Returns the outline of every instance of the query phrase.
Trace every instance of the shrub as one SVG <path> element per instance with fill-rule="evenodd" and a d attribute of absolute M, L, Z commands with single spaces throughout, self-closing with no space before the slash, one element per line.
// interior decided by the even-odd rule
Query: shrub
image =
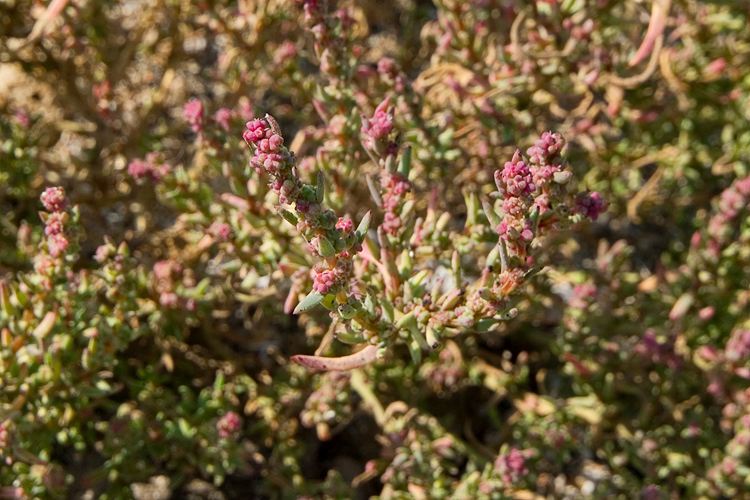
<path fill-rule="evenodd" d="M 635 2 L 465 1 L 322 2 L 318 0 L 250 2 L 53 2 L 46 5 L 6 1 L 0 8 L 0 243 L 0 496 L 8 498 L 140 498 L 160 484 L 166 495 L 195 495 L 203 480 L 226 498 L 498 499 L 505 498 L 739 498 L 748 495 L 750 340 L 747 312 L 749 156 L 746 4 L 655 1 L 650 14 Z"/>

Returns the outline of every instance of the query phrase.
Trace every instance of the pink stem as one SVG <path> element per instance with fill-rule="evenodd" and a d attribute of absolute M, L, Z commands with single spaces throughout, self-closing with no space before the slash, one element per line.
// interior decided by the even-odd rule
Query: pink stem
<path fill-rule="evenodd" d="M 636 53 L 629 62 L 629 66 L 635 66 L 645 59 L 653 50 L 656 39 L 663 33 L 671 0 L 654 0 L 650 20 L 646 34 L 639 48 Z"/>
<path fill-rule="evenodd" d="M 332 371 L 346 371 L 363 367 L 373 362 L 377 359 L 378 346 L 368 345 L 363 349 L 356 353 L 347 356 L 339 357 L 327 357 L 304 355 L 296 355 L 291 358 L 294 362 L 313 370 Z"/>
<path fill-rule="evenodd" d="M 67 4 L 69 0 L 53 0 L 42 15 L 36 22 L 33 27 L 31 32 L 27 38 L 28 41 L 32 41 L 40 37 L 44 32 L 49 23 L 57 17 Z"/>

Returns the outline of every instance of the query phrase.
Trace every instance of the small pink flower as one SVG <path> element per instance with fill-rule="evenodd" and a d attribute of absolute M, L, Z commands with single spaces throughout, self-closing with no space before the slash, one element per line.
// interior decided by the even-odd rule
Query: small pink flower
<path fill-rule="evenodd" d="M 193 99 L 186 104 L 183 109 L 183 116 L 186 122 L 190 125 L 193 132 L 198 133 L 202 130 L 204 114 L 204 109 L 202 101 L 198 99 Z"/>
<path fill-rule="evenodd" d="M 335 227 L 341 230 L 344 235 L 345 235 L 353 231 L 353 227 L 354 225 L 352 221 L 348 219 L 344 219 L 343 217 L 338 219 Z"/>
<path fill-rule="evenodd" d="M 599 215 L 608 209 L 609 204 L 602 199 L 600 194 L 596 192 L 590 193 L 586 193 L 582 193 L 577 196 L 575 202 L 574 213 L 581 214 L 595 221 L 597 220 Z"/>
<path fill-rule="evenodd" d="M 164 292 L 160 294 L 159 301 L 160 305 L 166 308 L 176 308 L 179 302 L 179 297 L 175 293 L 171 292 Z"/>
<path fill-rule="evenodd" d="M 289 40 L 285 40 L 275 51 L 273 57 L 275 63 L 279 65 L 290 61 L 294 59 L 298 53 L 297 48 L 295 44 Z"/>
<path fill-rule="evenodd" d="M 151 171 L 151 167 L 148 162 L 140 159 L 135 159 L 129 163 L 128 168 L 128 172 L 132 177 L 138 181 L 150 175 Z"/>
<path fill-rule="evenodd" d="M 173 274 L 177 274 L 183 272 L 180 264 L 173 260 L 164 260 L 158 262 L 154 264 L 153 269 L 154 275 L 157 280 L 172 280 Z"/>
<path fill-rule="evenodd" d="M 18 109 L 15 113 L 14 117 L 16 121 L 20 126 L 24 128 L 28 128 L 31 124 L 31 120 L 27 112 L 23 109 Z"/>
<path fill-rule="evenodd" d="M 54 234 L 48 238 L 48 246 L 49 252 L 52 257 L 57 257 L 65 251 L 69 245 L 69 242 L 66 237 L 62 234 Z"/>
<path fill-rule="evenodd" d="M 98 247 L 96 251 L 94 256 L 94 260 L 100 264 L 106 262 L 113 254 L 113 246 L 105 244 Z"/>
<path fill-rule="evenodd" d="M 377 66 L 377 70 L 379 74 L 395 75 L 398 71 L 396 65 L 395 59 L 388 57 L 384 57 L 378 62 Z"/>
<path fill-rule="evenodd" d="M 718 76 L 725 68 L 727 64 L 725 58 L 719 58 L 712 61 L 706 66 L 704 71 L 708 75 L 714 76 Z"/>
<path fill-rule="evenodd" d="M 229 240 L 231 234 L 231 230 L 228 224 L 224 223 L 214 222 L 208 229 L 208 233 L 221 240 L 225 241 Z"/>
<path fill-rule="evenodd" d="M 230 122 L 232 115 L 232 111 L 226 108 L 221 108 L 214 113 L 213 119 L 223 130 L 228 131 L 231 127 Z"/>
<path fill-rule="evenodd" d="M 316 274 L 314 279 L 313 290 L 318 292 L 322 294 L 327 294 L 330 290 L 336 283 L 337 279 L 337 273 L 333 270 L 326 270 Z"/>
<path fill-rule="evenodd" d="M 50 187 L 45 190 L 40 197 L 40 199 L 43 205 L 48 212 L 59 212 L 64 211 L 67 205 L 65 194 L 65 190 L 61 187 Z"/>
<path fill-rule="evenodd" d="M 504 168 L 495 172 L 495 181 L 499 191 L 506 197 L 526 197 L 532 194 L 536 189 L 531 172 L 527 164 L 522 160 L 520 151 L 517 149 L 511 161 L 505 163 Z"/>
<path fill-rule="evenodd" d="M 128 166 L 128 173 L 139 183 L 145 179 L 149 178 L 154 182 L 158 182 L 167 174 L 171 171 L 171 166 L 167 164 L 161 163 L 159 152 L 151 152 L 145 160 L 140 159 L 136 159 L 130 162 Z"/>
<path fill-rule="evenodd" d="M 12 440 L 12 432 L 9 426 L 9 421 L 5 421 L 7 422 L 0 423 L 0 455 L 5 454 L 2 452 L 8 451 L 10 447 Z"/>
<path fill-rule="evenodd" d="M 390 113 L 386 111 L 390 103 L 390 96 L 377 106 L 372 118 L 362 117 L 361 133 L 364 134 L 363 144 L 368 149 L 375 151 L 382 151 L 389 134 L 393 127 L 393 109 Z"/>
<path fill-rule="evenodd" d="M 63 232 L 64 223 L 67 216 L 64 212 L 54 212 L 46 219 L 45 235 L 50 236 L 55 234 L 59 234 Z"/>
<path fill-rule="evenodd" d="M 236 412 L 229 411 L 218 420 L 216 425 L 220 438 L 228 438 L 234 436 L 239 430 L 241 426 L 241 418 Z"/>
<path fill-rule="evenodd" d="M 551 163 L 558 156 L 565 144 L 564 138 L 558 133 L 544 132 L 540 139 L 536 140 L 534 145 L 527 150 L 527 154 L 531 162 L 540 165 L 546 165 Z"/>
<path fill-rule="evenodd" d="M 494 463 L 495 468 L 501 475 L 504 482 L 510 484 L 515 483 L 530 472 L 526 466 L 526 460 L 523 452 L 515 448 L 513 448 L 506 454 L 498 456 Z"/>
<path fill-rule="evenodd" d="M 243 101 L 240 105 L 239 111 L 239 115 L 242 120 L 247 121 L 254 119 L 254 111 L 252 105 L 247 101 Z"/>

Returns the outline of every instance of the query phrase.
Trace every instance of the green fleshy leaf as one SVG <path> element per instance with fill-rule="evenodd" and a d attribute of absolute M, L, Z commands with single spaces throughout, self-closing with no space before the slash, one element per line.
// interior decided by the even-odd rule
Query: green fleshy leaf
<path fill-rule="evenodd" d="M 402 175 L 408 179 L 411 168 L 411 157 L 412 149 L 410 145 L 405 148 L 405 149 L 401 157 L 398 169 L 398 173 Z"/>
<path fill-rule="evenodd" d="M 322 171 L 319 171 L 317 175 L 316 194 L 316 198 L 318 203 L 322 203 L 324 201 L 325 193 L 325 177 Z"/>
<path fill-rule="evenodd" d="M 362 219 L 360 223 L 355 232 L 355 234 L 359 243 L 363 242 L 368 231 L 372 216 L 371 215 L 371 211 L 368 211 Z"/>
<path fill-rule="evenodd" d="M 325 296 L 317 291 L 313 291 L 305 297 L 297 306 L 293 312 L 295 314 L 307 311 L 322 302 Z"/>

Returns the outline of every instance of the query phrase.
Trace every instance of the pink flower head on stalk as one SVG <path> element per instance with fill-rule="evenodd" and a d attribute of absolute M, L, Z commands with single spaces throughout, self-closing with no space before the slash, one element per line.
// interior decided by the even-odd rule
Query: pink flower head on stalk
<path fill-rule="evenodd" d="M 520 198 L 527 197 L 533 193 L 536 188 L 528 165 L 522 160 L 520 151 L 517 149 L 511 161 L 505 163 L 504 168 L 495 172 L 495 180 L 499 191 L 506 198 L 510 196 Z"/>
<path fill-rule="evenodd" d="M 172 281 L 175 275 L 178 275 L 183 271 L 179 263 L 173 260 L 163 260 L 154 264 L 153 269 L 155 278 L 159 281 Z"/>
<path fill-rule="evenodd" d="M 128 172 L 136 181 L 140 181 L 150 175 L 152 170 L 150 165 L 147 161 L 140 159 L 135 159 L 129 163 L 128 168 Z"/>
<path fill-rule="evenodd" d="M 384 151 L 388 136 L 393 128 L 393 109 L 390 113 L 386 111 L 390 103 L 390 95 L 382 102 L 376 108 L 372 118 L 362 117 L 361 133 L 364 134 L 363 145 L 368 149 L 380 153 Z"/>
<path fill-rule="evenodd" d="M 399 215 L 405 198 L 404 196 L 411 186 L 410 182 L 402 175 L 398 173 L 390 173 L 384 170 L 381 175 L 381 184 L 383 189 L 382 196 L 382 204 L 385 211 L 384 220 L 382 226 L 386 233 L 393 235 L 397 235 L 402 226 L 402 221 Z"/>
<path fill-rule="evenodd" d="M 316 274 L 314 279 L 313 290 L 314 290 L 322 294 L 327 294 L 331 288 L 335 285 L 338 280 L 337 272 L 334 270 L 324 270 Z"/>
<path fill-rule="evenodd" d="M 254 119 L 254 111 L 252 105 L 249 101 L 244 101 L 240 103 L 239 114 L 241 119 L 247 121 Z"/>
<path fill-rule="evenodd" d="M 225 241 L 229 240 L 231 234 L 231 230 L 228 224 L 224 223 L 217 222 L 213 222 L 208 229 L 208 233 L 220 240 Z"/>
<path fill-rule="evenodd" d="M 104 244 L 99 246 L 96 251 L 94 257 L 95 261 L 101 264 L 105 263 L 108 259 L 114 255 L 114 247 L 108 244 Z"/>
<path fill-rule="evenodd" d="M 12 441 L 12 432 L 8 425 L 10 421 L 6 421 L 0 424 L 0 455 L 4 455 L 10 448 Z"/>
<path fill-rule="evenodd" d="M 539 165 L 545 165 L 550 164 L 556 160 L 563 148 L 565 144 L 564 138 L 558 133 L 553 133 L 548 131 L 543 133 L 540 139 L 536 140 L 534 145 L 527 150 L 527 154 L 531 163 Z"/>
<path fill-rule="evenodd" d="M 50 187 L 45 190 L 40 197 L 40 199 L 45 209 L 49 212 L 60 212 L 64 211 L 67 205 L 64 188 L 60 187 Z"/>
<path fill-rule="evenodd" d="M 183 112 L 183 116 L 186 122 L 190 125 L 193 132 L 198 133 L 202 130 L 204 114 L 204 109 L 202 101 L 198 99 L 193 99 L 184 106 Z"/>
<path fill-rule="evenodd" d="M 294 182 L 279 175 L 284 159 L 281 153 L 280 149 L 284 142 L 282 136 L 278 134 L 266 119 L 256 119 L 246 123 L 247 130 L 243 133 L 243 137 L 246 142 L 254 144 L 255 148 L 254 155 L 251 159 L 250 163 L 259 174 L 265 173 L 275 177 L 272 187 L 274 190 L 279 192 L 292 189 Z M 287 179 L 292 184 L 286 185 Z"/>
<path fill-rule="evenodd" d="M 15 113 L 14 117 L 17 123 L 23 128 L 27 128 L 31 125 L 31 121 L 29 116 L 25 109 L 18 109 Z"/>
<path fill-rule="evenodd" d="M 314 270 L 313 290 L 321 294 L 333 293 L 351 277 L 353 268 L 351 260 L 354 254 L 361 250 L 360 242 L 353 238 L 351 233 L 345 234 L 350 227 L 345 220 L 340 222 L 332 210 L 321 207 L 324 196 L 325 177 L 320 172 L 316 186 L 304 184 L 300 179 L 295 155 L 286 148 L 278 124 L 269 114 L 265 118 L 253 120 L 247 123 L 247 129 L 243 134 L 243 138 L 254 152 L 249 164 L 260 174 L 264 174 L 270 177 L 269 186 L 279 197 L 279 205 L 294 205 L 294 213 L 281 206 L 276 206 L 280 213 L 292 224 L 296 224 L 296 228 L 309 243 L 308 248 L 313 255 L 325 258 L 324 265 L 315 265 Z"/>
<path fill-rule="evenodd" d="M 64 224 L 68 216 L 63 212 L 52 212 L 46 220 L 45 235 L 50 236 L 62 233 Z"/>
<path fill-rule="evenodd" d="M 575 202 L 574 213 L 583 215 L 595 221 L 597 220 L 599 215 L 608 209 L 608 204 L 601 197 L 599 193 L 595 192 L 590 193 L 585 192 L 579 194 L 576 198 Z"/>
<path fill-rule="evenodd" d="M 344 236 L 348 235 L 350 233 L 354 230 L 354 224 L 351 220 L 340 217 L 337 222 L 335 228 L 341 230 Z"/>
<path fill-rule="evenodd" d="M 286 40 L 275 50 L 273 58 L 275 63 L 279 65 L 290 61 L 294 59 L 298 53 L 296 45 L 290 40 Z"/>
<path fill-rule="evenodd" d="M 214 113 L 213 119 L 224 131 L 229 131 L 231 127 L 230 122 L 232 115 L 232 111 L 226 108 L 221 108 Z"/>
<path fill-rule="evenodd" d="M 494 464 L 495 468 L 501 475 L 503 482 L 510 484 L 516 483 L 520 478 L 528 474 L 529 472 L 528 468 L 526 467 L 524 453 L 514 447 L 505 454 L 498 456 Z"/>
<path fill-rule="evenodd" d="M 57 257 L 63 253 L 67 249 L 69 242 L 66 237 L 62 234 L 58 233 L 59 234 L 54 234 L 48 238 L 48 246 L 49 252 L 51 257 Z"/>
<path fill-rule="evenodd" d="M 67 206 L 64 188 L 60 187 L 52 187 L 45 190 L 40 197 L 40 199 L 44 207 L 49 213 L 44 217 L 46 241 L 49 254 L 52 258 L 56 258 L 65 252 L 69 245 L 69 241 L 64 234 L 64 226 L 68 216 L 64 211 Z"/>
<path fill-rule="evenodd" d="M 241 421 L 240 417 L 236 412 L 229 411 L 218 420 L 216 425 L 218 433 L 221 438 L 228 438 L 234 436 L 239 430 L 241 426 Z"/>
<path fill-rule="evenodd" d="M 318 0 L 295 0 L 296 3 L 302 4 L 306 22 L 310 22 L 316 18 L 318 13 Z"/>
<path fill-rule="evenodd" d="M 158 182 L 167 174 L 171 171 L 171 166 L 162 162 L 160 152 L 152 152 L 147 155 L 146 160 L 136 159 L 130 162 L 128 166 L 128 173 L 139 183 L 145 179 L 149 178 L 154 182 Z"/>
<path fill-rule="evenodd" d="M 384 57 L 378 61 L 377 65 L 377 69 L 378 73 L 383 74 L 394 76 L 396 75 L 398 71 L 396 65 L 395 59 L 388 57 Z"/>

